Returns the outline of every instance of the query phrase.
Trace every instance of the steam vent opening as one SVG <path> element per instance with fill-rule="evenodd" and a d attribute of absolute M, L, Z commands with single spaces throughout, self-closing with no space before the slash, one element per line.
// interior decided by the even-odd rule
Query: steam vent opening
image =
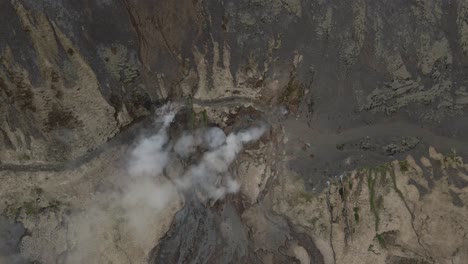
<path fill-rule="evenodd" d="M 468 1 L 462 0 L 385 1 L 381 0 L 330 1 L 326 0 L 41 0 L 0 0 L 0 264 L 140 264 L 362 264 L 465 264 L 468 257 L 468 107 Z"/>

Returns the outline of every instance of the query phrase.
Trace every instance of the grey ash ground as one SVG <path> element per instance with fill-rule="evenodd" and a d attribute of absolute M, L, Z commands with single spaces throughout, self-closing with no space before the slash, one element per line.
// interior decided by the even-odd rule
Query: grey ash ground
<path fill-rule="evenodd" d="M 464 0 L 358 0 L 354 1 L 300 0 L 131 0 L 67 1 L 4 0 L 0 7 L 0 263 L 379 263 L 392 264 L 415 263 L 465 263 L 468 256 L 468 167 L 465 163 L 468 151 L 468 2 Z M 129 208 L 124 194 L 133 180 L 129 180 L 129 157 L 139 141 L 158 132 L 154 122 L 158 109 L 167 104 L 181 107 L 169 129 L 169 138 L 162 149 L 175 143 L 180 135 L 208 127 L 219 127 L 228 135 L 262 123 L 268 128 L 259 140 L 245 145 L 221 177 L 231 176 L 239 185 L 239 190 L 217 200 L 207 200 L 198 189 L 170 192 L 160 186 L 178 186 L 172 177 L 149 177 L 160 192 L 144 192 L 135 200 L 142 203 Z M 198 156 L 180 163 L 184 168 L 199 160 L 204 150 L 199 148 Z M 153 207 L 160 200 L 168 201 L 161 207 Z"/>

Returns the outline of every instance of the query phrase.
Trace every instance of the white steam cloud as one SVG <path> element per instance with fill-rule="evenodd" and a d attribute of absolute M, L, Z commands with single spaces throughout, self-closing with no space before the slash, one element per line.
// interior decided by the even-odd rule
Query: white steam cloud
<path fill-rule="evenodd" d="M 149 201 L 154 201 L 157 209 L 166 199 L 159 197 L 162 192 L 164 197 L 170 196 L 165 186 L 164 191 L 160 190 L 160 184 L 156 183 L 152 184 L 150 179 L 157 179 L 163 176 L 169 178 L 174 188 L 167 188 L 171 191 L 177 190 L 183 191 L 196 187 L 208 198 L 216 200 L 222 198 L 228 193 L 233 193 L 239 191 L 239 184 L 228 174 L 228 169 L 245 144 L 258 140 L 266 130 L 265 126 L 256 127 L 227 135 L 220 128 L 216 127 L 198 129 L 192 133 L 184 133 L 172 146 L 167 133 L 168 129 L 175 116 L 175 112 L 169 112 L 157 120 L 161 127 L 156 134 L 141 140 L 132 151 L 128 169 L 130 176 L 137 178 L 145 178 L 145 190 L 152 187 L 155 195 L 159 199 L 146 198 L 140 194 L 130 195 Z M 174 161 L 178 159 L 182 161 L 197 155 L 201 156 L 198 162 L 182 169 L 181 164 Z"/>
<path fill-rule="evenodd" d="M 67 263 L 86 263 L 97 260 L 102 253 L 100 249 L 107 243 L 99 234 L 95 227 L 118 226 L 119 234 L 129 238 L 135 246 L 144 249 L 148 249 L 154 246 L 154 230 L 161 226 L 161 221 L 166 221 L 169 210 L 176 208 L 182 193 L 194 191 L 198 196 L 206 201 L 215 201 L 224 198 L 227 194 L 237 192 L 241 186 L 229 172 L 230 166 L 246 144 L 258 140 L 267 129 L 262 125 L 227 135 L 219 127 L 201 128 L 191 132 L 183 132 L 179 138 L 171 139 L 168 131 L 175 117 L 177 110 L 171 110 L 170 105 L 160 109 L 155 124 L 156 132 L 139 140 L 129 153 L 126 176 L 116 184 L 122 187 L 120 191 L 109 191 L 96 200 L 100 201 L 101 205 L 94 204 L 84 212 L 75 216 L 73 222 L 76 244 L 76 249 L 69 257 Z"/>
<path fill-rule="evenodd" d="M 246 130 L 239 133 L 232 133 L 226 136 L 222 130 L 218 128 L 213 128 L 203 132 L 200 140 L 193 139 L 190 146 L 196 145 L 201 142 L 210 150 L 204 153 L 199 163 L 190 167 L 182 177 L 176 180 L 176 185 L 184 190 L 194 186 L 200 186 L 208 197 L 216 200 L 222 198 L 228 193 L 234 193 L 238 191 L 240 186 L 229 174 L 228 170 L 235 158 L 242 149 L 243 145 L 250 142 L 258 140 L 266 130 L 264 126 Z M 183 136 L 184 146 L 188 140 Z"/>
<path fill-rule="evenodd" d="M 265 126 L 261 126 L 226 135 L 220 128 L 215 127 L 199 129 L 191 133 L 185 132 L 174 143 L 170 141 L 168 130 L 175 116 L 175 111 L 170 111 L 157 118 L 156 123 L 160 128 L 154 135 L 141 139 L 131 151 L 128 166 L 129 181 L 123 195 L 122 206 L 125 210 L 125 216 L 127 223 L 135 237 L 145 243 L 151 240 L 148 236 L 148 228 L 154 220 L 150 215 L 162 211 L 181 193 L 188 191 L 194 191 L 202 198 L 214 201 L 224 198 L 226 194 L 237 192 L 241 188 L 239 184 L 228 172 L 230 166 L 245 144 L 259 139 L 266 130 Z"/>
<path fill-rule="evenodd" d="M 168 162 L 169 156 L 168 150 L 164 148 L 168 140 L 167 129 L 175 117 L 175 113 L 169 113 L 156 121 L 163 124 L 158 133 L 147 138 L 142 139 L 137 146 L 131 153 L 128 171 L 131 176 L 147 176 L 160 175 Z"/>

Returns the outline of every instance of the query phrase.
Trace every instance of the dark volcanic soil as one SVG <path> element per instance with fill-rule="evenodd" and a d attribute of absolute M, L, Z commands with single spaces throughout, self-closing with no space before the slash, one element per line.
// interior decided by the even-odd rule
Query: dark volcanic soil
<path fill-rule="evenodd" d="M 149 262 L 154 264 L 161 263 L 261 263 L 263 257 L 267 254 L 272 254 L 274 263 L 299 263 L 296 259 L 291 257 L 285 252 L 288 241 L 298 240 L 299 245 L 305 247 L 310 256 L 312 263 L 324 263 L 323 258 L 310 237 L 304 234 L 296 232 L 283 217 L 264 211 L 271 226 L 270 232 L 264 234 L 268 242 L 262 245 L 263 250 L 258 251 L 254 249 L 260 245 L 254 245 L 249 233 L 249 228 L 243 221 L 241 217 L 243 209 L 236 206 L 243 199 L 238 195 L 229 197 L 225 200 L 217 202 L 214 206 L 203 205 L 194 194 L 187 194 L 184 208 L 177 213 L 171 228 L 159 244 L 151 253 Z"/>

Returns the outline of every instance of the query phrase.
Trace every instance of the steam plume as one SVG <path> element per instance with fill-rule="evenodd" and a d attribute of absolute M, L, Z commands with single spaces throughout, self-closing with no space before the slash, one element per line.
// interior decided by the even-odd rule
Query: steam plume
<path fill-rule="evenodd" d="M 229 172 L 229 168 L 245 144 L 258 140 L 266 130 L 265 126 L 254 127 L 226 135 L 223 130 L 217 127 L 201 128 L 191 132 L 183 132 L 178 139 L 172 139 L 168 133 L 178 109 L 171 109 L 170 105 L 160 109 L 154 125 L 156 132 L 139 140 L 135 146 L 129 151 L 127 170 L 128 177 L 124 177 L 123 191 L 104 194 L 105 198 L 100 200 L 111 200 L 110 209 L 90 208 L 84 214 L 77 217 L 78 221 L 75 225 L 78 234 L 82 231 L 78 238 L 77 247 L 83 244 L 83 250 L 92 252 L 85 252 L 75 251 L 77 256 L 71 263 L 84 263 L 89 260 L 93 260 L 99 253 L 96 249 L 100 242 L 91 243 L 92 238 L 97 236 L 89 226 L 94 218 L 94 225 L 104 226 L 115 221 L 115 211 L 119 212 L 120 231 L 132 237 L 135 244 L 139 245 L 143 248 L 154 245 L 154 235 L 151 231 L 168 208 L 186 192 L 195 192 L 203 197 L 213 201 L 224 198 L 226 194 L 238 192 L 240 185 Z"/>

